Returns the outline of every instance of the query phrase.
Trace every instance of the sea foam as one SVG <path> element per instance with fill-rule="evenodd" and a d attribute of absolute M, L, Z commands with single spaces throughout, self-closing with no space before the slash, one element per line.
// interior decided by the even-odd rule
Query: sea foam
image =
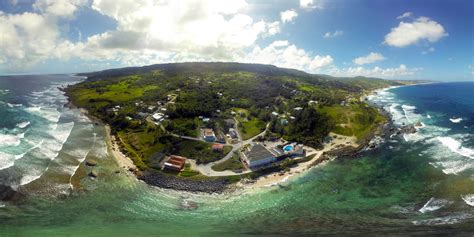
<path fill-rule="evenodd" d="M 464 120 L 461 118 L 450 118 L 449 120 L 453 123 L 459 123 Z"/>
<path fill-rule="evenodd" d="M 423 213 L 435 211 L 453 202 L 443 199 L 437 199 L 433 197 L 426 202 L 423 207 L 419 209 L 419 212 Z"/>
<path fill-rule="evenodd" d="M 474 194 L 467 194 L 465 195 L 461 195 L 461 197 L 467 205 L 472 206 L 474 207 Z"/>
<path fill-rule="evenodd" d="M 461 142 L 458 141 L 451 137 L 437 137 L 438 141 L 441 142 L 442 145 L 446 147 L 453 152 L 468 158 L 474 159 L 474 151 L 473 149 L 462 146 Z"/>
<path fill-rule="evenodd" d="M 24 121 L 26 122 L 21 122 L 16 124 L 16 127 L 20 128 L 24 128 L 28 126 L 30 123 L 29 121 Z"/>
<path fill-rule="evenodd" d="M 21 139 L 25 138 L 24 137 L 24 133 L 20 133 L 22 134 L 0 134 L 0 146 L 17 146 L 21 143 Z"/>

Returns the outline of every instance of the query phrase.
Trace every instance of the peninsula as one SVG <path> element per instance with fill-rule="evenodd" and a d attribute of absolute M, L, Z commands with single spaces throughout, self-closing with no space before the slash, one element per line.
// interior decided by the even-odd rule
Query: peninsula
<path fill-rule="evenodd" d="M 301 172 L 326 159 L 325 154 L 336 150 L 355 151 L 364 146 L 387 120 L 380 110 L 367 104 L 364 96 L 375 90 L 387 87 L 413 83 L 361 77 L 349 78 L 338 78 L 325 75 L 315 75 L 296 70 L 280 68 L 269 65 L 230 63 L 177 63 L 118 69 L 80 74 L 88 78 L 82 82 L 68 87 L 66 91 L 72 105 L 85 109 L 87 113 L 105 123 L 110 134 L 110 146 L 120 165 L 130 171 L 149 184 L 161 187 L 192 191 L 219 192 L 226 189 L 230 184 L 264 186 L 286 179 L 292 174 Z"/>

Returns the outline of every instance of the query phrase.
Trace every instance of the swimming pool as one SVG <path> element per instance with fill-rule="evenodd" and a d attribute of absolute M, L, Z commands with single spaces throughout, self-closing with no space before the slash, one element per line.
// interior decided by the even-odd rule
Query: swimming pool
<path fill-rule="evenodd" d="M 287 145 L 283 147 L 283 150 L 287 152 L 292 151 L 294 149 L 293 145 Z"/>

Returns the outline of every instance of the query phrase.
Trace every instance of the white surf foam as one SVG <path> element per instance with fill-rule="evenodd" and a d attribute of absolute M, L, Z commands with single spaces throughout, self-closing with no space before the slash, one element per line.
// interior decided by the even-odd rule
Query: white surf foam
<path fill-rule="evenodd" d="M 423 220 L 419 220 L 413 221 L 411 222 L 415 225 L 439 225 L 454 224 L 462 222 L 463 220 L 472 218 L 472 215 L 467 213 L 463 213 L 461 214 L 453 215 L 442 217 L 435 218 Z"/>
<path fill-rule="evenodd" d="M 470 206 L 473 206 L 474 208 L 474 194 L 467 194 L 465 195 L 461 195 L 461 197 L 464 201 L 464 202 Z"/>
<path fill-rule="evenodd" d="M 20 128 L 24 128 L 28 126 L 30 123 L 29 121 L 24 121 L 26 122 L 21 122 L 16 124 L 16 127 Z"/>
<path fill-rule="evenodd" d="M 419 212 L 423 213 L 435 211 L 451 203 L 450 201 L 443 199 L 437 199 L 433 197 L 428 200 L 428 201 L 423 207 L 419 209 Z"/>
<path fill-rule="evenodd" d="M 17 104 L 7 103 L 8 107 L 12 108 L 15 107 L 20 107 L 23 105 L 21 104 Z"/>
<path fill-rule="evenodd" d="M 449 120 L 453 123 L 459 123 L 464 120 L 461 118 L 450 118 Z"/>
<path fill-rule="evenodd" d="M 14 155 L 2 152 L 0 152 L 0 170 L 6 169 L 14 165 L 15 156 Z"/>
<path fill-rule="evenodd" d="M 451 150 L 451 151 L 468 158 L 474 159 L 474 151 L 473 149 L 462 146 L 461 142 L 451 137 L 437 137 L 438 141 L 443 145 Z"/>
<path fill-rule="evenodd" d="M 21 143 L 21 139 L 25 138 L 24 137 L 24 133 L 20 133 L 22 134 L 0 134 L 0 146 L 17 146 Z"/>
<path fill-rule="evenodd" d="M 58 155 L 64 144 L 67 140 L 74 126 L 74 122 L 70 122 L 68 123 L 60 124 L 56 130 L 50 132 L 50 135 L 55 139 L 50 139 L 43 142 L 39 149 L 35 149 L 32 151 L 37 151 L 34 156 L 38 158 L 42 157 L 44 159 L 54 160 Z M 20 181 L 20 185 L 25 185 L 30 183 L 40 178 L 49 168 L 49 164 L 43 171 L 36 170 L 33 172 L 25 173 L 23 177 L 22 177 Z"/>

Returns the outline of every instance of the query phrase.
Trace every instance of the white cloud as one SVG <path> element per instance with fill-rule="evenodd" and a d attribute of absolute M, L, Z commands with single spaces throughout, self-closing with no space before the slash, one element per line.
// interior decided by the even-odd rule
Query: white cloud
<path fill-rule="evenodd" d="M 470 70 L 472 75 L 474 75 L 474 66 L 470 65 L 468 65 L 468 69 Z"/>
<path fill-rule="evenodd" d="M 337 30 L 333 32 L 326 32 L 323 36 L 323 38 L 334 38 L 340 36 L 341 36 L 345 33 L 344 32 L 340 30 Z"/>
<path fill-rule="evenodd" d="M 281 22 L 282 21 L 284 23 L 293 21 L 298 15 L 296 11 L 294 10 L 287 10 L 280 13 Z"/>
<path fill-rule="evenodd" d="M 328 71 L 331 75 L 338 76 L 345 76 L 349 77 L 358 76 L 374 77 L 383 78 L 401 78 L 414 75 L 423 68 L 408 68 L 406 65 L 402 64 L 398 67 L 392 68 L 386 68 L 376 67 L 370 68 L 360 67 L 351 67 L 339 69 L 340 68 L 332 68 Z"/>
<path fill-rule="evenodd" d="M 383 55 L 379 53 L 372 52 L 368 54 L 368 55 L 355 58 L 353 61 L 355 64 L 359 65 L 370 64 L 376 62 L 381 61 L 386 59 Z"/>
<path fill-rule="evenodd" d="M 267 32 L 269 36 L 274 35 L 280 33 L 280 23 L 279 21 L 275 21 L 275 22 L 268 23 L 267 26 Z"/>
<path fill-rule="evenodd" d="M 302 49 L 298 48 L 287 41 L 276 41 L 264 48 L 257 46 L 247 55 L 238 61 L 259 63 L 276 65 L 276 66 L 288 68 L 293 68 L 306 71 L 312 73 L 317 73 L 326 67 L 330 66 L 333 62 L 333 58 L 329 55 L 317 55 L 313 57 L 309 53 Z"/>
<path fill-rule="evenodd" d="M 54 51 L 55 45 L 58 41 L 59 37 L 59 32 L 55 22 L 47 17 L 39 14 L 26 12 L 28 13 L 16 14 L 0 14 L 0 61 L 7 65 L 8 69 L 13 70 L 32 65 L 47 57 L 49 57 L 51 52 Z"/>
<path fill-rule="evenodd" d="M 323 9 L 324 7 L 323 3 L 321 1 L 323 0 L 300 0 L 299 3 L 301 8 L 310 11 L 316 9 Z"/>
<path fill-rule="evenodd" d="M 437 22 L 426 17 L 420 17 L 412 22 L 400 22 L 398 26 L 391 29 L 391 32 L 386 35 L 384 43 L 391 46 L 398 47 L 404 47 L 418 42 L 424 40 L 433 43 L 448 35 L 445 31 L 443 26 Z"/>
<path fill-rule="evenodd" d="M 407 18 L 412 16 L 414 14 L 411 12 L 406 12 L 401 15 L 396 18 L 398 19 L 402 19 Z"/>
<path fill-rule="evenodd" d="M 422 52 L 423 55 L 425 55 L 429 53 L 431 53 L 435 51 L 435 48 L 433 47 L 428 48 L 427 50 L 423 51 Z"/>
<path fill-rule="evenodd" d="M 245 0 L 237 0 L 223 1 L 219 0 L 160 1 L 139 0 L 135 1 L 96 0 L 71 0 L 67 1 L 37 0 L 32 6 L 36 13 L 11 14 L 0 13 L 0 59 L 3 63 L 0 67 L 9 70 L 34 64 L 49 58 L 58 58 L 65 59 L 75 57 L 87 60 L 97 60 L 104 61 L 108 60 L 119 61 L 125 64 L 137 63 L 141 64 L 181 60 L 227 60 L 231 61 L 244 55 L 247 50 L 254 47 L 257 39 L 274 35 L 280 32 L 280 21 L 268 22 L 255 19 L 244 13 L 249 6 Z M 67 24 L 77 10 L 85 3 L 89 4 L 91 8 L 115 20 L 117 28 L 90 36 L 83 42 L 73 43 L 65 38 L 63 30 L 67 30 Z"/>
<path fill-rule="evenodd" d="M 62 0 L 38 0 L 33 4 L 33 8 L 38 11 L 45 13 L 52 16 L 63 17 L 72 17 L 77 8 L 86 4 L 88 0 L 68 0 L 70 1 Z"/>

